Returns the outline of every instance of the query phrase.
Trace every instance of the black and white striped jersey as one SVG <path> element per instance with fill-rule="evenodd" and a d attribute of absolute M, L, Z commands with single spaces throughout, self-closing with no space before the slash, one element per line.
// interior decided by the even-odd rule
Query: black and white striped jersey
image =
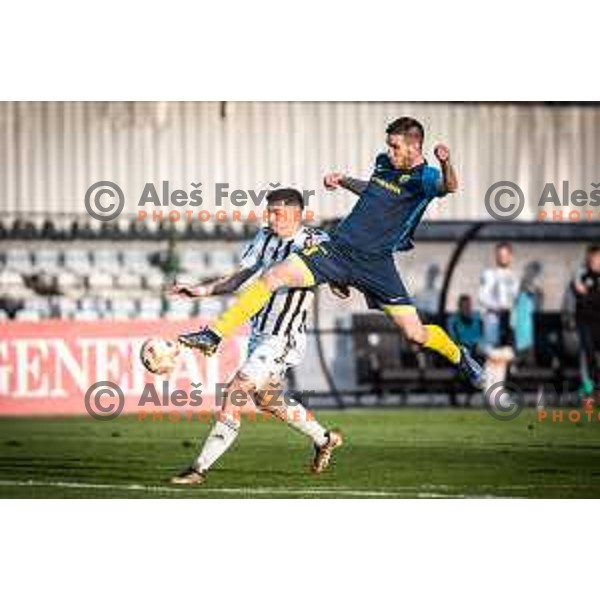
<path fill-rule="evenodd" d="M 307 317 L 311 307 L 314 293 L 311 289 L 286 288 L 274 293 L 263 309 L 252 318 L 252 328 L 254 336 L 266 334 L 280 336 L 294 336 L 305 333 Z M 244 250 L 241 260 L 241 267 L 261 271 L 273 264 L 283 260 L 292 253 L 320 243 L 329 239 L 327 233 L 312 227 L 302 226 L 293 238 L 284 239 L 276 235 L 271 229 L 266 227 L 261 229 L 250 244 Z"/>

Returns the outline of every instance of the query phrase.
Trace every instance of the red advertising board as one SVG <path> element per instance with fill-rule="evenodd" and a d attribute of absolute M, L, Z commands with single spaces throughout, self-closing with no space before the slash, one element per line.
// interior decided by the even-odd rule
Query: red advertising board
<path fill-rule="evenodd" d="M 198 320 L 172 321 L 101 321 L 87 322 L 49 320 L 40 322 L 0 322 L 0 415 L 33 415 L 86 414 L 85 396 L 90 387 L 99 382 L 109 382 L 121 389 L 124 399 L 123 412 L 150 411 L 212 411 L 215 407 L 215 395 L 230 378 L 244 358 L 246 339 L 244 332 L 224 342 L 216 356 L 207 358 L 192 350 L 182 350 L 176 369 L 168 377 L 154 376 L 146 371 L 139 360 L 139 352 L 142 342 L 149 337 L 175 339 L 180 332 L 197 329 L 202 323 Z M 202 392 L 192 401 L 186 402 L 193 390 Z M 171 401 L 172 393 L 179 390 L 176 405 Z M 154 385 L 154 390 L 146 384 Z"/>

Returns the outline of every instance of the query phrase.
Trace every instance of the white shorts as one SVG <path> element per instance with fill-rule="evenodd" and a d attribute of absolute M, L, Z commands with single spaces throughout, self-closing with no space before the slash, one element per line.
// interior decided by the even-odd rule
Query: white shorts
<path fill-rule="evenodd" d="M 248 378 L 259 390 L 269 382 L 275 380 L 279 382 L 283 382 L 288 369 L 299 364 L 302 360 L 306 344 L 306 337 L 275 336 L 267 334 L 251 336 L 248 342 L 248 357 L 239 370 L 241 374 Z"/>

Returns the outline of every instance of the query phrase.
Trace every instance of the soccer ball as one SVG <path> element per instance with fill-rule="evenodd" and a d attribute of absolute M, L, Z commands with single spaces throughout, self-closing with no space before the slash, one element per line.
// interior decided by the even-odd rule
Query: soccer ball
<path fill-rule="evenodd" d="M 175 366 L 177 357 L 179 356 L 180 350 L 179 345 L 173 341 L 157 338 L 149 338 L 144 341 L 140 350 L 140 358 L 142 363 L 147 370 L 152 373 L 161 375 L 169 373 Z"/>

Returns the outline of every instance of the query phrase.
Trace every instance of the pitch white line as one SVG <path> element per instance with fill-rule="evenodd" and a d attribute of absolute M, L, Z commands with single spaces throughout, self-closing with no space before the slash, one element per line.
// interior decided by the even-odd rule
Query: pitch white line
<path fill-rule="evenodd" d="M 272 495 L 277 494 L 297 496 L 334 496 L 387 498 L 402 496 L 406 496 L 422 498 L 468 498 L 465 494 L 433 491 L 432 486 L 391 488 L 387 490 L 364 490 L 340 487 L 320 488 L 290 488 L 280 487 L 232 488 L 180 487 L 156 486 L 150 486 L 138 484 L 108 484 L 60 481 L 12 480 L 0 480 L 0 486 L 11 487 L 48 487 L 68 489 L 95 490 L 109 490 L 125 492 L 135 492 L 177 494 L 192 492 L 215 495 Z M 495 498 L 488 494 L 476 497 Z"/>
<path fill-rule="evenodd" d="M 0 480 L 0 486 L 11 487 L 55 487 L 69 489 L 89 489 L 125 491 L 138 491 L 152 493 L 164 493 L 177 494 L 198 491 L 209 494 L 235 494 L 262 495 L 282 493 L 288 495 L 329 495 L 385 497 L 394 497 L 400 495 L 408 495 L 412 497 L 433 498 L 498 498 L 513 497 L 517 494 L 529 491 L 532 487 L 556 490 L 573 488 L 568 484 L 524 485 L 525 484 L 502 485 L 492 488 L 488 486 L 483 486 L 471 494 L 460 493 L 456 486 L 426 484 L 419 486 L 401 486 L 392 488 L 364 490 L 346 487 L 288 488 L 284 487 L 228 488 L 212 488 L 201 486 L 157 486 L 137 484 L 109 484 L 61 481 L 43 481 L 31 480 Z M 498 491 L 506 492 L 506 495 L 496 496 Z"/>

